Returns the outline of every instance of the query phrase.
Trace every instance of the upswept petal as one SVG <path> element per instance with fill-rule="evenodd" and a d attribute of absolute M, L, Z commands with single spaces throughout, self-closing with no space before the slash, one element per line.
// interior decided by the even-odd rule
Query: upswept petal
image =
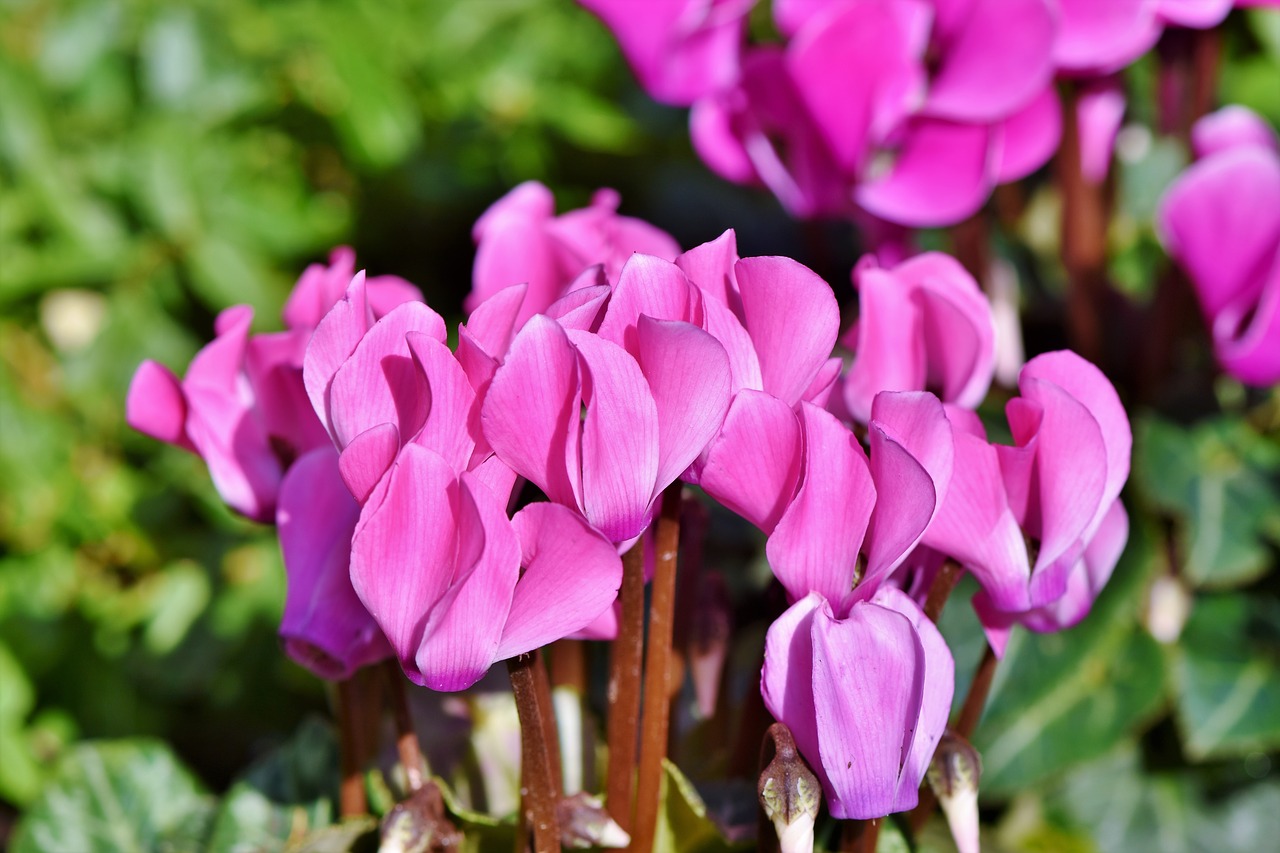
<path fill-rule="evenodd" d="M 734 266 L 739 259 L 737 251 L 736 235 L 733 229 L 729 229 L 713 240 L 692 248 L 676 258 L 675 263 L 702 293 L 717 300 L 735 312 L 740 311 L 737 282 L 734 276 Z"/>
<path fill-rule="evenodd" d="M 352 585 L 349 572 L 352 536 L 361 511 L 338 475 L 337 453 L 327 446 L 309 452 L 294 463 L 282 481 L 276 519 L 286 572 L 287 588 L 280 634 L 289 657 L 326 679 L 345 679 L 359 668 L 393 654 L 376 622 L 361 602 Z"/>
<path fill-rule="evenodd" d="M 333 433 L 329 411 L 330 388 L 334 375 L 349 357 L 374 322 L 367 298 L 365 272 L 360 270 L 352 279 L 342 299 L 333 306 L 316 327 L 304 355 L 303 370 L 304 385 L 314 410 L 331 434 Z"/>
<path fill-rule="evenodd" d="M 387 475 L 364 506 L 352 540 L 350 575 L 357 594 L 381 627 L 409 677 L 419 684 L 426 683 L 415 662 L 427 620 L 452 580 L 457 549 L 459 488 L 456 475 L 448 463 L 432 451 L 410 444 L 403 449 Z"/>
<path fill-rule="evenodd" d="M 942 399 L 969 408 L 976 408 L 986 396 L 994 373 L 995 355 L 995 332 L 991 305 L 972 276 L 952 256 L 929 251 L 894 267 L 893 274 L 902 284 L 915 289 L 920 312 L 920 332 L 925 348 L 926 387 L 937 392 Z"/>
<path fill-rule="evenodd" d="M 458 555 L 452 579 L 436 605 L 429 612 L 414 662 L 425 686 L 438 691 L 464 690 L 480 679 L 494 662 L 520 571 L 520 543 L 505 511 L 505 497 L 495 496 L 470 474 L 463 474 L 458 488 Z"/>
<path fill-rule="evenodd" d="M 1104 73 L 1122 68 L 1144 53 L 1155 44 L 1163 28 L 1156 15 L 1157 3 L 1152 0 L 1057 0 L 1059 12 L 1057 37 L 1054 42 L 1053 57 L 1056 65 L 1064 71 Z"/>
<path fill-rule="evenodd" d="M 548 317 L 557 320 L 563 328 L 594 332 L 598 329 L 612 292 L 610 286 L 604 282 L 603 269 L 597 265 L 589 271 L 603 283 L 571 290 L 548 308 L 546 313 Z"/>
<path fill-rule="evenodd" d="M 803 474 L 795 494 L 767 541 L 766 552 L 771 568 L 792 599 L 800 599 L 812 591 L 823 595 L 839 615 L 858 581 L 858 555 L 878 496 L 865 455 L 855 435 L 832 415 L 808 403 L 800 403 L 798 413 L 803 431 L 804 455 Z"/>
<path fill-rule="evenodd" d="M 861 207 L 880 218 L 912 227 L 933 227 L 955 224 L 979 210 L 988 197 L 995 183 L 1002 145 L 999 126 L 960 124 L 938 119 L 914 118 L 905 127 L 895 162 L 886 175 L 865 181 L 855 189 L 855 199 Z"/>
<path fill-rule="evenodd" d="M 554 247 L 547 236 L 546 227 L 554 212 L 554 198 L 548 188 L 538 182 L 525 182 L 494 203 L 477 221 L 473 229 L 473 238 L 477 245 L 472 275 L 472 290 L 464 303 L 469 312 L 503 289 L 522 283 L 528 286 L 517 315 L 517 327 L 557 299 L 562 283 Z"/>
<path fill-rule="evenodd" d="M 863 584 L 869 593 L 900 564 L 917 544 L 937 514 L 952 478 L 954 462 L 954 438 L 941 403 L 931 394 L 924 392 L 883 392 L 875 398 L 868 433 L 871 449 L 870 472 L 879 494 L 866 536 L 868 564 Z"/>
<path fill-rule="evenodd" d="M 826 361 L 802 396 L 802 401 L 812 403 L 821 408 L 827 408 L 832 394 L 835 390 L 844 365 L 841 358 L 833 356 Z"/>
<path fill-rule="evenodd" d="M 736 314 L 728 307 L 714 299 L 705 299 L 703 305 L 706 330 L 722 344 L 728 356 L 734 391 L 744 388 L 762 391 L 763 385 L 760 363 L 752 338 Z"/>
<path fill-rule="evenodd" d="M 1218 25 L 1224 20 L 1232 8 L 1233 0 L 1158 0 L 1159 12 L 1160 17 L 1167 22 L 1180 26 L 1198 29 L 1207 29 Z"/>
<path fill-rule="evenodd" d="M 892 811 L 905 811 L 917 805 L 917 791 L 926 773 L 938 743 L 947 726 L 954 690 L 954 661 L 945 639 L 916 603 L 902 591 L 891 587 L 885 587 L 878 592 L 871 603 L 894 611 L 906 617 L 915 629 L 923 656 L 920 662 L 925 671 L 918 719 L 909 734 L 910 746 L 906 748 L 895 804 Z"/>
<path fill-rule="evenodd" d="M 1001 124 L 1003 143 L 995 181 L 1001 184 L 1017 181 L 1031 174 L 1047 163 L 1059 146 L 1062 130 L 1062 107 L 1054 86 L 1049 85 L 1020 110 L 1007 117 Z"/>
<path fill-rule="evenodd" d="M 585 413 L 582 423 L 582 511 L 591 524 L 613 542 L 622 542 L 641 533 L 649 521 L 659 461 L 658 444 L 659 432 L 658 415 L 652 393 L 638 364 L 623 348 L 596 336 L 576 331 L 567 333 L 579 355 Z"/>
<path fill-rule="evenodd" d="M 796 415 L 790 406 L 772 395 L 747 389 L 740 391 L 732 401 L 719 435 L 711 443 L 699 476 L 699 483 L 706 492 L 727 508 L 737 513 L 767 533 L 772 533 L 794 494 L 802 462 L 801 428 Z"/>
<path fill-rule="evenodd" d="M 473 342 L 487 355 L 500 362 L 505 355 L 518 328 L 516 322 L 524 302 L 528 287 L 524 284 L 516 284 L 498 291 L 478 305 L 469 314 L 464 326 Z"/>
<path fill-rule="evenodd" d="M 752 257 L 739 260 L 734 268 L 741 294 L 744 325 L 753 341 L 760 364 L 764 390 L 793 406 L 798 401 L 830 355 L 838 334 L 839 311 L 830 287 L 817 274 L 791 259 L 782 257 Z"/>
<path fill-rule="evenodd" d="M 1243 382 L 1260 387 L 1265 387 L 1280 382 L 1280 251 L 1256 305 L 1245 302 L 1227 305 L 1214 321 L 1212 330 L 1218 357 L 1224 368 Z"/>
<path fill-rule="evenodd" d="M 658 459 L 656 479 L 651 497 L 656 497 L 694 462 L 718 433 L 729 408 L 731 378 L 728 358 L 719 342 L 706 332 L 688 323 L 659 320 L 641 315 L 637 328 L 637 360 L 653 397 L 658 421 Z"/>
<path fill-rule="evenodd" d="M 952 31 L 938 33 L 943 42 L 939 65 L 932 77 L 923 111 L 928 115 L 974 123 L 989 123 L 1002 120 L 1031 101 L 1036 94 L 1050 83 L 1053 72 L 1052 49 L 1055 33 L 1055 20 L 1049 5 L 1042 0 L 972 0 L 966 4 L 966 13 Z"/>
<path fill-rule="evenodd" d="M 904 800 L 914 805 L 915 790 L 900 790 L 903 762 L 909 753 L 924 694 L 925 671 L 923 648 L 911 620 L 897 611 L 871 603 L 856 605 L 846 619 L 837 620 L 826 603 L 812 616 L 813 668 L 813 696 L 822 766 L 826 772 L 826 803 L 833 817 L 841 819 L 876 819 L 898 809 Z"/>
<path fill-rule="evenodd" d="M 814 668 L 813 625 L 815 614 L 826 604 L 821 595 L 813 592 L 796 602 L 771 624 L 766 634 L 764 660 L 761 681 L 761 694 L 767 708 L 774 718 L 788 726 L 802 755 L 819 776 L 824 776 L 818 740 L 818 726 L 814 702 Z"/>
<path fill-rule="evenodd" d="M 187 406 L 179 380 L 168 368 L 154 361 L 146 360 L 138 367 L 131 381 L 126 400 L 126 422 L 134 429 L 158 440 L 196 452 L 186 433 Z"/>
<path fill-rule="evenodd" d="M 1162 197 L 1157 213 L 1157 230 L 1167 251 L 1189 274 L 1204 312 L 1212 321 L 1228 304 L 1255 297 L 1280 247 L 1280 209 L 1275 202 L 1280 196 L 1280 157 L 1257 146 L 1245 146 L 1226 151 L 1192 165 L 1178 177 Z"/>
<path fill-rule="evenodd" d="M 579 506 L 581 493 L 580 419 L 581 400 L 578 356 L 565 331 L 552 319 L 535 315 L 517 335 L 504 363 L 497 369 L 481 407 L 481 420 L 484 436 L 497 455 L 518 474 L 532 482 L 553 500 L 571 506 Z"/>
<path fill-rule="evenodd" d="M 412 357 L 424 381 L 421 386 L 427 411 L 420 430 L 409 440 L 437 452 L 460 473 L 468 469 L 480 435 L 479 412 L 476 406 L 476 394 L 461 366 L 446 345 L 426 335 L 411 332 L 406 337 Z"/>
<path fill-rule="evenodd" d="M 888 271 L 873 267 L 855 270 L 855 279 L 859 294 L 859 319 L 844 339 L 855 351 L 854 363 L 845 377 L 842 391 L 845 406 L 855 420 L 865 424 L 870 418 L 873 399 L 881 391 L 924 390 L 927 373 L 925 363 L 926 339 L 919 331 L 919 307 L 910 288 L 904 286 Z"/>
<path fill-rule="evenodd" d="M 295 331 L 251 335 L 246 344 L 243 370 L 253 391 L 254 405 L 266 431 L 276 445 L 279 455 L 289 461 L 315 448 L 332 443 L 326 429 L 312 410 L 302 380 L 302 362 L 307 342 L 307 334 Z"/>
<path fill-rule="evenodd" d="M 1247 107 L 1236 105 L 1227 105 L 1195 122 L 1191 132 L 1191 140 L 1193 152 L 1197 159 L 1204 159 L 1216 153 L 1239 147 L 1259 147 L 1280 153 L 1280 140 L 1267 122 Z"/>
<path fill-rule="evenodd" d="M 958 428 L 953 428 L 954 458 L 952 478 L 940 510 L 923 536 L 922 543 L 956 559 L 971 571 L 1002 609 L 1016 610 L 1029 608 L 1028 587 L 1031 571 L 1022 532 L 1009 506 L 996 449 L 982 439 Z"/>
<path fill-rule="evenodd" d="M 579 514 L 558 504 L 539 502 L 525 507 L 514 516 L 512 523 L 520 541 L 525 570 L 516 586 L 509 614 L 496 655 L 496 659 L 505 659 L 531 650 L 589 627 L 611 610 L 621 583 L 622 565 L 614 545 L 587 524 Z"/>
<path fill-rule="evenodd" d="M 329 416 L 336 443 L 341 448 L 370 427 L 383 423 L 395 423 L 403 437 L 412 436 L 421 426 L 426 415 L 426 404 L 421 374 L 415 366 L 406 337 L 409 333 L 420 332 L 439 341 L 444 341 L 444 325 L 438 314 L 423 303 L 404 303 L 375 323 L 334 375 L 329 390 Z"/>
<path fill-rule="evenodd" d="M 634 254 L 625 264 L 614 287 L 598 332 L 601 337 L 624 348 L 635 358 L 639 353 L 636 338 L 636 323 L 642 314 L 658 320 L 675 320 L 701 324 L 700 294 L 675 263 L 648 255 Z"/>
<path fill-rule="evenodd" d="M 355 253 L 350 247 L 339 246 L 331 249 L 328 266 L 317 263 L 310 264 L 300 276 L 282 309 L 282 318 L 289 329 L 313 330 L 346 291 L 355 273 Z"/>
<path fill-rule="evenodd" d="M 1082 176 L 1091 183 L 1100 184 L 1105 180 L 1109 170 L 1116 138 L 1122 123 L 1126 107 L 1124 91 L 1118 78 L 1111 77 L 1092 82 L 1081 87 L 1076 105 Z"/>
<path fill-rule="evenodd" d="M 383 423 L 372 427 L 357 436 L 342 450 L 338 460 L 338 468 L 342 479 L 350 493 L 360 505 L 365 503 L 378 483 L 393 463 L 400 448 L 401 435 L 395 424 Z"/>

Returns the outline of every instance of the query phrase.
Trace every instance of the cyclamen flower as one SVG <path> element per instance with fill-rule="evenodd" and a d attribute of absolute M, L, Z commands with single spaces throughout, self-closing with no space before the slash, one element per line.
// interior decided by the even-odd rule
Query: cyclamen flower
<path fill-rule="evenodd" d="M 941 404 L 929 394 L 882 394 L 877 398 L 870 430 L 871 464 L 851 431 L 829 414 L 805 403 L 801 407 L 803 459 L 801 483 L 766 546 L 770 564 L 796 603 L 769 628 L 761 690 L 771 714 L 790 727 L 803 754 L 822 779 L 829 809 L 838 818 L 872 818 L 915 807 L 918 788 L 947 722 L 955 668 L 944 640 L 916 604 L 900 591 L 880 584 L 917 544 L 936 513 L 951 476 L 952 440 Z"/>
<path fill-rule="evenodd" d="M 1070 351 L 1041 354 L 1027 363 L 1018 377 L 1022 396 L 1009 401 L 1007 413 L 1015 445 L 990 445 L 975 414 L 955 407 L 947 408 L 954 439 L 954 471 L 943 504 L 922 539 L 923 545 L 954 558 L 983 585 L 974 602 L 995 651 L 1002 653 L 1009 626 L 1017 621 L 1034 630 L 1057 630 L 1074 624 L 1087 614 L 1095 596 L 1107 580 L 1127 538 L 1127 517 L 1118 497 L 1129 471 L 1132 438 L 1128 420 L 1112 385 L 1098 369 Z"/>
<path fill-rule="evenodd" d="M 1275 134 L 1258 116 L 1241 107 L 1227 107 L 1198 121 L 1193 130 L 1193 146 L 1200 159 L 1175 180 L 1160 201 L 1156 226 L 1166 250 L 1187 273 L 1206 318 L 1219 362 L 1228 373 L 1251 385 L 1266 386 L 1280 381 L 1280 151 Z"/>
<path fill-rule="evenodd" d="M 314 264 L 303 273 L 283 310 L 287 331 L 250 336 L 252 312 L 246 305 L 227 309 L 216 319 L 216 339 L 199 352 L 181 382 L 161 365 L 143 362 L 130 385 L 126 419 L 135 429 L 195 452 L 205 459 L 218 492 L 232 508 L 260 522 L 275 521 L 279 528 L 288 584 L 280 633 L 290 657 L 324 678 L 346 678 L 357 668 L 389 655 L 387 642 L 352 590 L 347 571 L 351 535 L 359 509 L 343 485 L 325 427 L 312 410 L 303 381 L 303 361 L 312 331 L 351 281 L 355 255 L 347 248 L 334 249 L 329 267 Z M 366 311 L 376 317 L 402 303 L 422 298 L 416 288 L 399 277 L 383 276 L 368 279 Z"/>
<path fill-rule="evenodd" d="M 555 204 L 551 191 L 538 182 L 525 182 L 494 203 L 475 223 L 472 234 L 477 246 L 473 270 L 473 287 L 464 304 L 468 311 L 475 311 L 481 303 L 514 284 L 524 284 L 528 287 L 516 319 L 516 329 L 534 315 L 546 311 L 586 269 L 597 264 L 603 265 L 607 276 L 614 279 L 632 252 L 642 252 L 671 260 L 681 251 L 671 236 L 645 221 L 616 214 L 620 197 L 611 190 L 598 190 L 589 207 L 554 216 Z"/>
<path fill-rule="evenodd" d="M 864 423 L 870 418 L 873 399 L 881 391 L 932 390 L 944 401 L 975 409 L 986 395 L 995 370 L 995 334 L 991 306 L 974 280 L 955 259 L 942 253 L 925 253 L 890 269 L 881 269 L 868 257 L 854 270 L 854 283 L 859 293 L 860 317 L 840 341 L 856 354 L 853 364 L 842 383 L 843 404 L 854 419 Z"/>

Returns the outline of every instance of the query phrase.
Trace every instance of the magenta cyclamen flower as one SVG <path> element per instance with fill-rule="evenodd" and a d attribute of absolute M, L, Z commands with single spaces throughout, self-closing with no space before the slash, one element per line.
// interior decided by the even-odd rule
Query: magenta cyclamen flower
<path fill-rule="evenodd" d="M 996 652 L 1002 652 L 1009 625 L 1017 621 L 1035 630 L 1057 630 L 1081 620 L 1111 573 L 1127 538 L 1127 517 L 1118 496 L 1128 474 L 1132 439 L 1128 419 L 1112 385 L 1098 369 L 1070 351 L 1043 354 L 1026 363 L 1018 379 L 1022 396 L 1009 401 L 1007 413 L 1015 445 L 990 445 L 975 414 L 959 408 L 947 408 L 954 438 L 954 472 L 939 512 L 922 539 L 924 544 L 959 561 L 983 585 L 974 602 Z"/>
<path fill-rule="evenodd" d="M 603 265 L 607 276 L 613 280 L 633 252 L 642 252 L 671 260 L 681 251 L 671 236 L 645 221 L 616 214 L 620 198 L 611 190 L 598 190 L 589 207 L 555 216 L 555 199 L 548 188 L 537 182 L 525 182 L 494 203 L 475 223 L 472 234 L 477 246 L 473 270 L 473 287 L 465 303 L 470 312 L 500 291 L 517 284 L 527 284 L 527 292 L 517 314 L 517 329 L 531 316 L 546 311 L 586 269 L 597 264 Z"/>
<path fill-rule="evenodd" d="M 1193 145 L 1200 158 L 1171 185 L 1161 201 L 1157 217 L 1158 230 L 1166 250 L 1186 271 L 1206 316 L 1218 360 L 1225 370 L 1250 385 L 1265 386 L 1280 381 L 1280 151 L 1275 134 L 1260 118 L 1242 107 L 1227 107 L 1198 121 L 1193 131 Z"/>
<path fill-rule="evenodd" d="M 876 267 L 873 259 L 866 259 L 854 270 L 854 283 L 859 293 L 860 317 L 840 341 L 855 353 L 855 359 L 842 384 L 843 402 L 850 416 L 864 423 L 870 418 L 873 400 L 880 391 L 931 390 L 946 402 L 974 409 L 986 395 L 995 369 L 995 337 L 991 306 L 973 278 L 952 257 L 939 253 L 924 253 L 889 270 Z"/>

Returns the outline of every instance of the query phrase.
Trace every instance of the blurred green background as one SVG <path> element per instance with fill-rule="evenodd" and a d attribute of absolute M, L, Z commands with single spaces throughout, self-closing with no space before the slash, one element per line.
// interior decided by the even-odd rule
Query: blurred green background
<path fill-rule="evenodd" d="M 58 816 L 54 793 L 82 785 L 89 754 L 111 771 L 116 798 L 153 815 L 151 829 L 109 849 L 202 849 L 214 793 L 224 791 L 250 762 L 292 735 L 326 705 L 323 686 L 280 654 L 274 634 L 282 606 L 283 576 L 273 532 L 237 519 L 217 500 L 199 459 L 132 433 L 123 424 L 124 393 L 136 364 L 149 357 L 182 371 L 226 305 L 253 304 L 259 330 L 277 329 L 279 309 L 299 271 L 340 242 L 355 246 L 359 266 L 412 279 L 446 317 L 456 317 L 469 283 L 474 218 L 518 181 L 537 178 L 555 188 L 562 210 L 583 204 L 599 185 L 621 190 L 624 212 L 651 220 L 689 247 L 735 226 L 742 254 L 788 253 L 816 267 L 847 302 L 856 242 L 847 227 L 795 224 L 767 196 L 715 180 L 690 153 L 684 113 L 655 105 L 635 87 L 608 33 L 570 0 L 297 0 L 267 3 L 244 0 L 0 0 L 0 845 L 22 811 Z M 1135 409 L 1135 476 L 1127 495 L 1135 534 L 1112 588 L 1085 626 L 1061 636 L 1016 638 L 977 740 L 986 755 L 994 850 L 1261 850 L 1280 833 L 1280 591 L 1275 570 L 1280 529 L 1280 398 L 1214 379 L 1202 340 L 1194 338 L 1177 356 L 1186 373 L 1154 408 Z M 1139 305 L 1166 264 L 1150 230 L 1153 202 L 1186 159 L 1173 141 L 1157 139 L 1120 160 L 1112 275 Z M 1053 187 L 1032 181 L 1027 211 L 998 245 L 1025 280 L 1030 353 L 1058 344 L 1061 290 Z M 1280 12 L 1231 18 L 1221 99 L 1244 102 L 1280 125 Z M 945 618 L 963 681 L 981 649 L 966 608 L 953 602 Z M 176 801 L 173 826 L 160 823 L 146 793 Z M 1151 87 L 1149 65 L 1130 72 L 1135 92 Z M 1184 606 L 1190 619 L 1163 633 L 1160 621 Z M 81 741 L 143 737 L 103 747 L 74 747 Z M 283 835 L 246 849 L 283 849 Z"/>

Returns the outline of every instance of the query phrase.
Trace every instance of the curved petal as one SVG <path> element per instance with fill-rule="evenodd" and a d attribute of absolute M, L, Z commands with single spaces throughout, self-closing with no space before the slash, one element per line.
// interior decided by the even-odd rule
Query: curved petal
<path fill-rule="evenodd" d="M 698 294 L 685 275 L 674 263 L 651 256 L 635 254 L 624 265 L 614 288 L 598 332 L 601 337 L 624 348 L 637 358 L 636 323 L 642 314 L 658 320 L 699 321 L 695 316 Z"/>
<path fill-rule="evenodd" d="M 886 220 L 913 227 L 934 227 L 954 224 L 977 212 L 986 201 L 995 183 L 1000 151 L 999 129 L 981 125 L 958 124 L 943 120 L 916 118 L 907 125 L 896 160 L 887 175 L 865 181 L 855 189 L 856 202 L 869 212 Z"/>
<path fill-rule="evenodd" d="M 394 424 L 384 423 L 372 427 L 354 438 L 340 454 L 338 464 L 341 477 L 351 495 L 361 504 L 367 501 L 377 484 L 393 463 L 400 448 L 400 433 Z"/>
<path fill-rule="evenodd" d="M 734 275 L 734 266 L 739 259 L 734 229 L 729 229 L 714 240 L 696 246 L 677 257 L 675 263 L 702 293 L 715 299 L 732 310 L 740 309 L 737 284 Z"/>
<path fill-rule="evenodd" d="M 483 353 L 499 361 L 504 357 L 518 328 L 516 322 L 522 309 L 529 286 L 522 284 L 516 284 L 497 291 L 478 305 L 470 313 L 464 326 L 470 337 Z"/>
<path fill-rule="evenodd" d="M 520 543 L 505 511 L 505 502 L 490 492 L 470 474 L 463 474 L 459 487 L 458 540 L 459 562 L 446 590 L 427 618 L 415 663 L 424 685 L 434 690 L 451 691 L 466 689 L 480 679 L 496 659 L 501 636 L 509 613 L 520 569 Z M 465 555 L 475 554 L 474 561 L 465 562 Z"/>
<path fill-rule="evenodd" d="M 760 362 L 750 335 L 731 309 L 713 298 L 703 302 L 706 330 L 723 345 L 729 360 L 732 387 L 735 392 L 743 388 L 763 390 Z"/>
<path fill-rule="evenodd" d="M 1114 77 L 1092 82 L 1081 88 L 1076 106 L 1082 175 L 1089 183 L 1100 184 L 1105 180 L 1109 170 L 1116 138 L 1122 123 L 1126 106 L 1124 91 L 1118 79 Z"/>
<path fill-rule="evenodd" d="M 356 669 L 392 655 L 392 651 L 374 619 L 366 609 L 353 588 L 349 572 L 352 536 L 361 511 L 338 475 L 338 457 L 331 446 L 313 450 L 295 462 L 282 482 L 276 519 L 288 583 L 280 634 L 289 657 L 324 679 L 348 678 Z"/>
<path fill-rule="evenodd" d="M 1191 137 L 1193 152 L 1198 159 L 1204 159 L 1216 153 L 1239 147 L 1258 147 L 1280 153 L 1280 141 L 1268 123 L 1249 108 L 1237 105 L 1228 105 L 1199 119 L 1192 128 Z"/>
<path fill-rule="evenodd" d="M 313 330 L 347 290 L 355 273 L 355 252 L 345 245 L 331 249 L 328 266 L 316 263 L 310 264 L 300 276 L 282 309 L 282 318 L 289 329 Z"/>
<path fill-rule="evenodd" d="M 804 402 L 798 407 L 804 438 L 804 468 L 797 491 L 767 541 L 766 552 L 772 570 L 794 600 L 812 592 L 820 593 L 838 613 L 858 581 L 858 556 L 878 494 L 861 445 L 850 430 L 829 413 Z"/>
<path fill-rule="evenodd" d="M 126 422 L 134 429 L 158 440 L 196 452 L 186 434 L 187 405 L 178 379 L 168 368 L 154 361 L 146 360 L 139 366 L 132 379 L 128 391 L 126 403 Z"/>
<path fill-rule="evenodd" d="M 304 385 L 314 410 L 331 434 L 333 430 L 329 413 L 329 400 L 330 388 L 334 375 L 355 349 L 357 345 L 375 321 L 367 301 L 365 275 L 362 270 L 354 276 L 343 297 L 324 316 L 315 330 L 305 352 L 303 366 Z"/>
<path fill-rule="evenodd" d="M 744 324 L 753 341 L 760 364 L 764 390 L 791 405 L 797 403 L 830 355 L 838 334 L 839 311 L 830 287 L 817 274 L 787 257 L 753 257 L 739 260 L 734 268 L 741 294 Z"/>
<path fill-rule="evenodd" d="M 1198 29 L 1207 29 L 1218 25 L 1224 20 L 1232 8 L 1233 0 L 1159 0 L 1159 15 L 1165 21 L 1179 26 Z"/>
<path fill-rule="evenodd" d="M 1037 92 L 1049 84 L 1053 73 L 1052 50 L 1056 30 L 1053 12 L 1044 0 L 971 0 L 960 25 L 946 36 L 938 67 L 932 77 L 923 111 L 927 115 L 973 123 L 990 123 L 1004 119 L 1031 101 Z"/>
<path fill-rule="evenodd" d="M 606 283 L 573 289 L 550 306 L 546 312 L 547 316 L 556 320 L 565 330 L 595 331 L 598 327 L 613 290 Z M 600 281 L 604 281 L 603 271 L 599 266 L 591 268 Z"/>
<path fill-rule="evenodd" d="M 1150 49 L 1159 37 L 1162 26 L 1156 15 L 1157 7 L 1155 0 L 1058 0 L 1059 13 L 1058 31 L 1053 50 L 1054 63 L 1065 71 L 1104 73 L 1122 68 Z"/>
<path fill-rule="evenodd" d="M 1002 184 L 1017 181 L 1031 174 L 1046 164 L 1058 149 L 1062 131 L 1062 106 L 1054 86 L 1048 85 L 1021 109 L 1005 118 L 1001 125 L 1003 140 L 999 162 L 996 169 L 996 182 Z"/>
<path fill-rule="evenodd" d="M 515 515 L 512 522 L 521 543 L 524 571 L 516 587 L 510 611 L 497 653 L 497 659 L 505 659 L 531 650 L 589 627 L 607 612 L 611 612 L 622 579 L 622 565 L 614 545 L 589 526 L 580 515 L 557 504 L 541 502 L 528 505 Z"/>
<path fill-rule="evenodd" d="M 1252 305 L 1247 302 L 1227 306 L 1217 317 L 1212 328 L 1218 357 L 1224 368 L 1243 382 L 1260 387 L 1266 387 L 1280 381 L 1280 253 L 1257 303 Z"/>
<path fill-rule="evenodd" d="M 476 395 L 463 369 L 446 345 L 419 333 L 408 333 L 407 342 L 414 361 L 424 380 L 422 387 L 427 411 L 420 430 L 411 439 L 414 443 L 430 448 L 443 457 L 460 473 L 468 469 L 480 433 L 479 412 L 476 406 Z"/>
<path fill-rule="evenodd" d="M 794 494 L 802 461 L 801 429 L 796 415 L 789 405 L 763 392 L 743 390 L 732 401 L 719 435 L 712 441 L 700 473 L 699 485 L 713 498 L 768 533 L 773 531 Z"/>
<path fill-rule="evenodd" d="M 924 390 L 926 378 L 926 339 L 920 332 L 920 305 L 912 296 L 911 289 L 899 282 L 891 272 L 869 266 L 855 271 L 859 300 L 859 319 L 853 333 L 856 337 L 854 361 L 844 380 L 843 397 L 846 408 L 857 421 L 865 423 L 870 419 L 873 400 L 880 391 Z"/>
<path fill-rule="evenodd" d="M 504 289 L 523 283 L 528 287 L 516 316 L 517 328 L 533 315 L 542 311 L 558 297 L 563 284 L 552 244 L 545 229 L 554 212 L 554 198 L 548 188 L 538 182 L 525 182 L 492 205 L 475 224 L 472 234 L 477 246 L 472 275 L 472 290 L 464 303 L 468 311 L 477 310 L 481 304 Z"/>
<path fill-rule="evenodd" d="M 814 703 L 814 652 L 812 635 L 815 613 L 825 605 L 824 599 L 816 591 L 799 600 L 774 621 L 767 631 L 760 689 L 765 705 L 774 718 L 788 726 L 802 755 L 819 776 L 825 778 L 818 741 L 818 726 Z"/>
<path fill-rule="evenodd" d="M 580 332 L 567 333 L 578 352 L 583 373 L 583 401 L 587 410 L 582 425 L 582 509 L 589 522 L 610 540 L 618 543 L 640 534 L 649 522 L 659 461 L 659 422 L 653 395 L 638 364 L 624 349 L 596 336 Z"/>
<path fill-rule="evenodd" d="M 579 506 L 581 493 L 580 418 L 581 400 L 577 352 L 560 326 L 550 318 L 534 316 L 517 335 L 505 362 L 496 372 L 481 407 L 482 432 L 495 453 L 518 474 L 533 482 L 552 500 L 571 506 Z"/>

